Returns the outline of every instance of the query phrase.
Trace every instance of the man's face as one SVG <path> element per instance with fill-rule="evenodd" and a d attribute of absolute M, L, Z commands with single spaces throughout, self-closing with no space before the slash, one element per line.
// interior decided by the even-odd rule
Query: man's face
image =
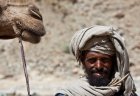
<path fill-rule="evenodd" d="M 94 86 L 105 86 L 110 82 L 111 78 L 111 72 L 113 67 L 112 66 L 112 56 L 99 53 L 89 51 L 89 52 L 86 53 L 84 57 L 83 66 L 87 75 L 87 77 L 89 81 L 90 84 Z"/>

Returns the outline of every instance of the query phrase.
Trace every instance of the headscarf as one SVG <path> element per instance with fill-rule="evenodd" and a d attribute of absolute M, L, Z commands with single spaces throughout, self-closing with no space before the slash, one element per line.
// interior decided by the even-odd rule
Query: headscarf
<path fill-rule="evenodd" d="M 120 83 L 122 84 L 118 86 L 124 86 L 124 96 L 129 96 L 133 94 L 136 90 L 134 83 L 134 82 L 131 75 L 129 71 L 129 60 L 127 51 L 125 47 L 124 40 L 122 36 L 120 36 L 118 32 L 119 32 L 118 28 L 111 26 L 93 26 L 95 27 L 91 27 L 80 30 L 81 31 L 76 32 L 72 38 L 70 45 L 70 49 L 73 54 L 80 63 L 80 56 L 82 52 L 82 51 L 87 50 L 92 50 L 106 54 L 114 54 L 115 52 L 117 63 L 117 69 L 115 73 L 115 77 L 113 79 L 107 87 L 116 86 L 116 83 L 118 84 Z M 98 42 L 99 40 L 99 44 L 95 44 Z M 119 91 L 120 90 L 119 87 L 117 87 Z M 116 82 L 115 83 L 111 83 L 114 82 Z M 105 44 L 102 44 L 103 43 Z"/>
<path fill-rule="evenodd" d="M 85 43 L 83 47 L 82 47 L 80 51 L 91 51 L 104 54 L 110 55 L 114 55 L 116 50 L 115 49 L 115 48 L 110 39 L 109 36 L 97 36 L 93 38 L 91 38 L 91 39 L 86 42 L 88 43 Z"/>

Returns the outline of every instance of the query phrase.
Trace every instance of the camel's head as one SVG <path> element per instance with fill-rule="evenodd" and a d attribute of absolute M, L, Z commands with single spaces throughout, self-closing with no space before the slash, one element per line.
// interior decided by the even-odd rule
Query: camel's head
<path fill-rule="evenodd" d="M 8 39 L 15 38 L 21 35 L 23 40 L 26 41 L 33 43 L 37 43 L 40 42 L 41 37 L 45 35 L 45 30 L 42 19 L 42 15 L 40 14 L 39 9 L 35 6 L 31 4 L 30 0 L 8 0 L 4 2 L 4 0 L 0 0 L 0 12 L 3 14 L 0 14 L 0 39 Z"/>

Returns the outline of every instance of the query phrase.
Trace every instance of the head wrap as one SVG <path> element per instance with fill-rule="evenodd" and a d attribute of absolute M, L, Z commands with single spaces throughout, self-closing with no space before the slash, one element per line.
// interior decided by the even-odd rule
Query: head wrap
<path fill-rule="evenodd" d="M 115 54 L 115 48 L 111 41 L 110 40 L 108 36 L 107 37 L 105 36 L 96 36 L 98 37 L 94 37 L 87 41 L 87 43 L 85 43 L 85 44 L 81 49 L 80 51 L 87 51 L 88 50 L 100 53 L 104 54 L 111 55 Z"/>
<path fill-rule="evenodd" d="M 134 92 L 136 91 L 135 87 L 134 82 L 130 73 L 129 72 L 129 60 L 127 51 L 125 47 L 124 40 L 118 33 L 119 30 L 115 27 L 111 26 L 93 26 L 95 27 L 86 28 L 81 30 L 77 32 L 76 32 L 72 38 L 70 45 L 70 49 L 73 54 L 80 63 L 80 56 L 82 51 L 87 50 L 91 50 L 99 52 L 106 54 L 114 54 L 115 52 L 116 56 L 117 64 L 117 68 L 114 79 L 118 78 L 122 79 L 119 81 L 123 86 L 125 91 L 124 92 L 124 96 L 129 96 Z M 113 83 L 111 86 L 114 85 Z M 125 80 L 124 78 L 125 76 Z"/>

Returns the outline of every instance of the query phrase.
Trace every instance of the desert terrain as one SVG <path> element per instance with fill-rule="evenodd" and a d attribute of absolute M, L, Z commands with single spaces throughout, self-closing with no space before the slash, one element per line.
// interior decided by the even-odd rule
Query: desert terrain
<path fill-rule="evenodd" d="M 140 58 L 139 60 L 140 54 L 140 17 L 139 19 L 140 13 L 140 0 L 35 0 L 35 4 L 38 6 L 43 17 L 43 21 L 46 31 L 46 35 L 44 36 L 39 44 L 32 44 L 27 42 L 23 42 L 24 46 L 27 63 L 28 72 L 29 76 L 32 96 L 53 96 L 57 90 L 63 86 L 67 83 L 76 78 L 79 78 L 83 73 L 81 66 L 77 62 L 73 55 L 69 51 L 69 43 L 72 36 L 75 32 L 83 28 L 95 25 L 110 25 L 117 26 L 121 29 L 121 33 L 124 37 L 128 51 L 130 59 L 130 63 L 131 67 L 130 69 L 137 87 L 137 92 L 140 96 L 139 80 L 140 82 Z M 0 96 L 27 96 L 26 86 L 22 63 L 21 58 L 20 49 L 18 39 L 14 39 L 10 40 L 0 40 L 0 82 Z"/>

